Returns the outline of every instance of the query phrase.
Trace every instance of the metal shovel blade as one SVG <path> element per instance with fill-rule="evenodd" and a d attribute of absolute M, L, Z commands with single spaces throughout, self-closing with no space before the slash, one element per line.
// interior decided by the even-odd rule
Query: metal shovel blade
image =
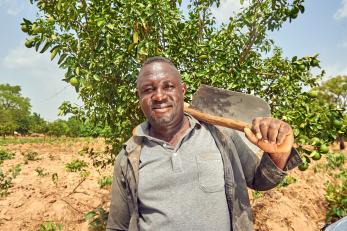
<path fill-rule="evenodd" d="M 192 107 L 202 112 L 213 115 L 243 121 L 248 123 L 252 123 L 253 118 L 258 117 L 267 117 L 271 116 L 271 112 L 270 107 L 267 102 L 260 98 L 252 95 L 247 94 L 204 85 L 201 85 L 197 91 L 193 96 L 191 104 Z M 248 141 L 243 132 L 238 132 L 238 133 L 248 146 L 255 152 L 259 151 L 259 148 Z M 228 133 L 231 132 L 229 128 L 224 130 Z"/>

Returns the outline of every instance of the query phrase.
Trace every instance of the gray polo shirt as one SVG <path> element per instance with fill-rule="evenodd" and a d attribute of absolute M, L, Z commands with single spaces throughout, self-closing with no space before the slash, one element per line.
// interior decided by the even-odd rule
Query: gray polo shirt
<path fill-rule="evenodd" d="M 166 142 L 149 136 L 148 126 L 147 122 L 143 123 L 136 128 L 135 135 L 144 137 L 144 141 L 140 157 L 139 180 L 138 192 L 140 220 L 139 221 L 140 230 L 195 230 L 199 231 L 208 230 L 230 230 L 230 221 L 224 186 L 224 179 L 223 164 L 221 156 L 212 136 L 206 127 L 190 116 L 186 115 L 189 119 L 190 127 L 183 138 L 178 143 L 175 148 Z"/>

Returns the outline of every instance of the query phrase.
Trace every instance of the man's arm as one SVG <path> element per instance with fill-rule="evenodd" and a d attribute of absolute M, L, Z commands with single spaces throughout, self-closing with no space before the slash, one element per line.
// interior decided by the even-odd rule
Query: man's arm
<path fill-rule="evenodd" d="M 125 184 L 125 180 L 122 175 L 121 167 L 120 166 L 121 158 L 124 158 L 124 154 L 121 152 L 116 158 L 114 168 L 112 187 L 111 196 L 111 201 L 106 231 L 115 231 L 128 230 L 129 223 L 130 219 L 130 215 L 127 200 L 126 194 L 124 190 Z"/>

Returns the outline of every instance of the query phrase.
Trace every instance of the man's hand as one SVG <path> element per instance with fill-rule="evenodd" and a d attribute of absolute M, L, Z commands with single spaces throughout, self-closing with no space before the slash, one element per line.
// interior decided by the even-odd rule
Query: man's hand
<path fill-rule="evenodd" d="M 279 168 L 283 169 L 285 165 L 291 151 L 294 141 L 294 137 L 292 129 L 290 125 L 280 120 L 269 117 L 256 117 L 252 122 L 252 128 L 245 127 L 244 131 L 246 136 L 250 141 L 261 149 L 265 152 L 269 153 L 270 157 Z"/>

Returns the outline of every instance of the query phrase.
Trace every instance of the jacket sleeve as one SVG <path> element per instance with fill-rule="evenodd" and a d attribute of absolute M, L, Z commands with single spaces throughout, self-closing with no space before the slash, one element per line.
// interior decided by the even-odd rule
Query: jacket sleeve
<path fill-rule="evenodd" d="M 264 153 L 260 160 L 256 155 L 235 131 L 231 136 L 236 148 L 241 164 L 247 184 L 247 186 L 255 190 L 261 190 L 259 191 L 268 190 L 273 188 L 279 184 L 287 174 L 286 171 L 294 168 L 302 162 L 300 157 L 298 153 L 295 148 L 292 148 L 290 155 L 285 166 L 283 170 L 277 167 L 270 157 L 268 153 Z"/>
<path fill-rule="evenodd" d="M 111 197 L 111 201 L 106 230 L 107 231 L 129 230 L 128 229 L 130 218 L 130 214 L 127 201 L 127 196 L 125 190 L 125 180 L 122 173 L 120 164 L 123 157 L 124 159 L 124 151 L 121 151 L 117 156 L 115 161 L 113 177 L 112 186 Z"/>

